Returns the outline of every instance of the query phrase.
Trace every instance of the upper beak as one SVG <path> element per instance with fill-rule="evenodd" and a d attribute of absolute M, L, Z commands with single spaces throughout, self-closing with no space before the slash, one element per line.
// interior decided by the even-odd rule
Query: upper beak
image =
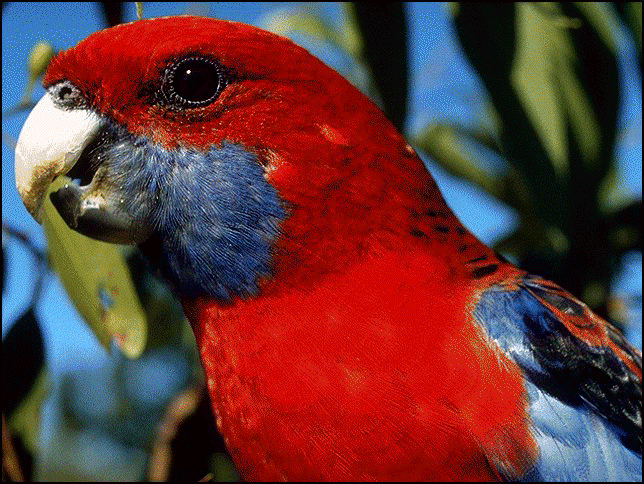
<path fill-rule="evenodd" d="M 37 104 L 29 115 L 22 129 L 16 146 L 15 157 L 15 166 L 16 186 L 28 211 L 40 223 L 42 216 L 44 198 L 48 188 L 55 177 L 67 173 L 78 160 L 83 150 L 99 130 L 101 123 L 99 116 L 87 109 L 63 109 L 54 103 L 48 92 Z"/>

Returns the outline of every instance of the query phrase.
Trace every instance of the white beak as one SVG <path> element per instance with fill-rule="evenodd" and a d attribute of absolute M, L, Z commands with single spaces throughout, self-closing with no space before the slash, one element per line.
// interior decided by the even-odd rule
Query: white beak
<path fill-rule="evenodd" d="M 16 186 L 28 211 L 39 222 L 41 222 L 43 202 L 48 188 L 55 177 L 66 173 L 74 166 L 83 150 L 92 139 L 100 126 L 100 117 L 88 109 L 78 109 L 66 110 L 56 105 L 48 92 L 42 98 L 30 113 L 21 131 L 15 150 L 15 166 Z"/>

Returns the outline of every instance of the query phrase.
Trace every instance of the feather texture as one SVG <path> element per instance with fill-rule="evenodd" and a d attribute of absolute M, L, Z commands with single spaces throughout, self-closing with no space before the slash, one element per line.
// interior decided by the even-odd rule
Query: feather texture
<path fill-rule="evenodd" d="M 68 170 L 77 183 L 53 197 L 71 227 L 98 238 L 136 243 L 175 286 L 196 334 L 217 422 L 237 466 L 246 480 L 625 480 L 641 478 L 641 357 L 614 328 L 556 285 L 521 271 L 472 236 L 450 211 L 422 161 L 381 111 L 341 76 L 289 40 L 247 25 L 195 17 L 175 17 L 140 21 L 99 32 L 54 59 L 43 80 L 48 93 L 36 112 L 67 120 L 67 112 L 88 113 L 88 134 L 74 139 L 77 150 L 62 164 L 56 160 L 27 160 L 19 156 L 21 192 L 28 206 L 36 207 L 45 180 L 38 169 L 47 166 L 50 177 Z M 28 119 L 17 153 L 29 153 L 29 133 L 39 124 Z"/>

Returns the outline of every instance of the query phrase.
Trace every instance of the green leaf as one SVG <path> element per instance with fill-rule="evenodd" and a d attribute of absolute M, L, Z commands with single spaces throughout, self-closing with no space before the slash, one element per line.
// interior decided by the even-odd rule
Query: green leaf
<path fill-rule="evenodd" d="M 48 369 L 45 364 L 45 351 L 42 334 L 36 315 L 32 306 L 9 329 L 2 342 L 2 368 L 3 394 L 2 405 L 3 415 L 7 416 L 13 433 L 20 436 L 25 446 L 33 455 L 38 449 L 41 410 L 43 401 L 48 395 L 50 386 Z"/>
<path fill-rule="evenodd" d="M 613 205 L 607 201 L 607 196 L 614 194 L 615 144 L 619 91 L 615 34 L 621 27 L 614 8 L 607 4 L 559 3 L 526 3 L 491 5 L 476 3 L 461 3 L 455 9 L 455 24 L 464 51 L 485 83 L 495 110 L 502 152 L 512 167 L 505 188 L 523 185 L 525 189 L 509 191 L 508 202 L 519 210 L 522 219 L 518 232 L 501 243 L 499 248 L 515 252 L 523 268 L 546 275 L 577 295 L 588 294 L 586 302 L 600 310 L 606 306 L 603 301 L 623 247 L 638 246 L 640 228 L 631 224 L 612 228 L 605 217 Z M 544 245 L 535 244 L 536 239 L 543 240 Z"/>
<path fill-rule="evenodd" d="M 231 459 L 227 454 L 221 453 L 216 453 L 211 457 L 209 466 L 212 471 L 213 479 L 216 482 L 240 482 L 241 480 L 240 476 Z"/>
<path fill-rule="evenodd" d="M 521 22 L 519 10 L 527 8 L 517 4 L 503 4 L 495 5 L 462 3 L 456 10 L 455 24 L 464 51 L 485 83 L 497 114 L 494 118 L 499 120 L 498 130 L 504 155 L 523 180 L 528 190 L 528 197 L 533 210 L 537 211 L 546 220 L 548 225 L 563 226 L 564 202 L 560 188 L 561 182 L 549 157 L 554 155 L 562 158 L 563 146 L 556 138 L 545 144 L 540 137 L 547 138 L 560 131 L 563 127 L 551 93 L 542 89 L 542 74 L 535 80 L 524 74 L 520 67 L 527 63 L 521 59 L 532 56 L 537 63 L 540 51 L 533 53 L 534 44 L 529 39 L 530 35 L 536 35 L 536 27 L 529 22 Z M 543 103 L 538 114 L 532 106 L 532 98 L 539 95 L 543 96 Z M 514 85 L 520 85 L 524 78 L 529 84 L 517 92 Z M 533 119 L 539 115 L 550 118 L 544 121 Z M 548 45 L 550 41 L 543 32 L 543 42 Z M 527 91 L 531 88 L 540 90 L 532 95 Z"/>
<path fill-rule="evenodd" d="M 483 132 L 456 125 L 428 124 L 414 140 L 415 144 L 452 175 L 465 179 L 482 188 L 487 192 L 498 199 L 507 203 L 504 178 L 488 172 L 481 168 L 483 164 L 478 156 L 478 151 L 469 147 L 468 142 L 474 143 L 477 148 L 481 148 L 481 145 L 496 152 L 494 140 Z"/>
<path fill-rule="evenodd" d="M 642 209 L 642 201 L 638 200 L 630 203 L 608 217 L 609 235 L 611 241 L 617 250 L 621 253 L 631 250 L 635 250 L 642 251 L 641 225 Z"/>
<path fill-rule="evenodd" d="M 307 35 L 321 42 L 326 42 L 332 45 L 340 47 L 342 40 L 340 35 L 336 29 L 326 21 L 320 14 L 303 11 L 299 11 L 293 12 L 289 12 L 279 11 L 279 13 L 269 17 L 265 28 L 270 31 L 278 35 L 285 36 L 289 36 L 297 32 Z"/>
<path fill-rule="evenodd" d="M 2 401 L 3 414 L 11 415 L 20 403 L 30 391 L 37 377 L 44 365 L 44 348 L 42 334 L 35 314 L 31 306 L 11 327 L 2 341 L 2 370 L 4 395 Z"/>
<path fill-rule="evenodd" d="M 127 357 L 134 358 L 141 354 L 145 346 L 147 334 L 147 322 L 129 273 L 121 248 L 115 245 L 93 240 L 70 229 L 62 219 L 47 196 L 45 204 L 43 223 L 48 242 L 50 263 L 59 276 L 76 308 L 88 324 L 102 345 L 109 349 L 110 340 L 114 339 Z M 51 186 L 48 193 L 56 190 L 69 181 L 63 177 L 59 177 Z"/>
<path fill-rule="evenodd" d="M 642 39 L 642 2 L 614 2 L 613 5 L 617 11 L 618 14 L 625 23 L 631 35 L 634 46 L 636 50 L 641 71 Z"/>
<path fill-rule="evenodd" d="M 407 26 L 404 3 L 370 3 L 352 2 L 348 10 L 349 16 L 354 18 L 361 34 L 362 40 L 360 53 L 364 62 L 370 69 L 375 86 L 383 103 L 383 109 L 391 121 L 402 131 L 406 116 L 408 93 L 408 71 Z"/>
<path fill-rule="evenodd" d="M 20 436 L 25 447 L 32 455 L 38 453 L 41 449 L 40 440 L 41 411 L 44 401 L 49 395 L 51 387 L 51 378 L 47 366 L 43 365 L 40 371 L 33 381 L 28 394 L 23 398 L 9 419 L 9 424 L 15 434 Z"/>

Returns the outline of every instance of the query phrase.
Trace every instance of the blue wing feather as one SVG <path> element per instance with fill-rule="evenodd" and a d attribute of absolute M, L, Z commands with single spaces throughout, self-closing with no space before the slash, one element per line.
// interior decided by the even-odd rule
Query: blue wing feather
<path fill-rule="evenodd" d="M 612 326 L 590 313 L 587 307 L 553 284 L 533 276 L 525 276 L 509 286 L 495 285 L 481 295 L 474 312 L 476 319 L 499 346 L 521 369 L 525 376 L 533 434 L 540 451 L 539 459 L 531 472 L 524 476 L 524 480 L 576 480 L 615 481 L 642 480 L 641 394 L 641 357 Z M 618 354 L 609 346 L 583 340 L 568 328 L 603 330 L 622 354 Z M 633 366 L 640 366 L 639 376 L 633 370 Z"/>

